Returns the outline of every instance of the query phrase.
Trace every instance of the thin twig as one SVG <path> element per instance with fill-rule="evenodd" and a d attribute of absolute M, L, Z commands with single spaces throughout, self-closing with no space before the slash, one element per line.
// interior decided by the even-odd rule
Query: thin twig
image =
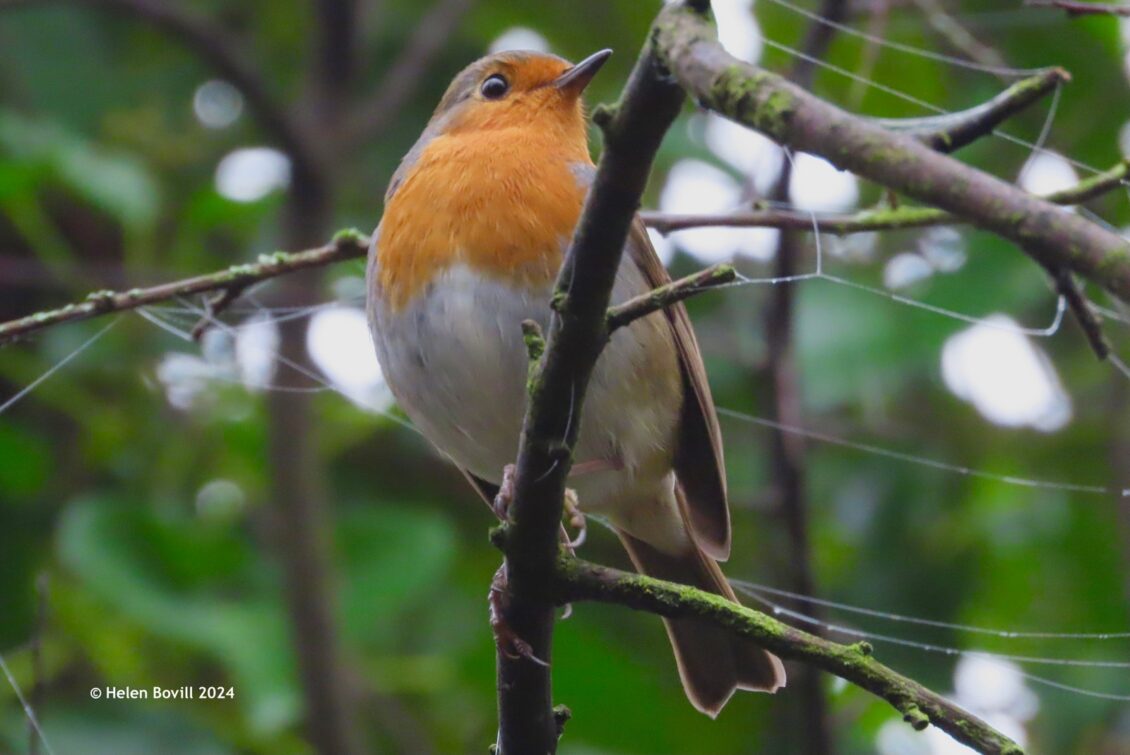
<path fill-rule="evenodd" d="M 873 656 L 869 643 L 843 645 L 823 639 L 784 624 L 760 612 L 697 589 L 567 558 L 559 560 L 555 575 L 556 599 L 561 604 L 588 600 L 616 604 L 673 618 L 690 616 L 701 617 L 751 639 L 782 658 L 799 660 L 844 679 L 887 701 L 917 730 L 933 725 L 981 753 L 996 755 L 1023 755 L 1020 746 L 966 710 L 880 663 Z"/>
<path fill-rule="evenodd" d="M 607 314 L 607 329 L 609 333 L 638 319 L 709 289 L 721 285 L 732 282 L 736 279 L 736 270 L 729 264 L 718 264 L 630 299 L 618 305 L 609 308 Z"/>
<path fill-rule="evenodd" d="M 1050 271 L 1057 290 L 1066 299 L 1068 306 L 1086 337 L 1089 345 L 1100 360 L 1106 360 L 1111 352 L 1110 344 L 1103 334 L 1101 321 L 1069 271 L 1061 269 L 1054 271 Z"/>
<path fill-rule="evenodd" d="M 204 334 L 219 315 L 242 294 L 248 284 L 234 284 L 226 287 L 216 295 L 207 299 L 204 304 L 205 314 L 191 329 L 190 334 L 194 341 L 200 341 Z"/>
<path fill-rule="evenodd" d="M 915 0 L 915 4 L 919 7 L 928 23 L 954 48 L 988 69 L 1002 70 L 1007 68 L 1007 63 L 998 51 L 979 40 L 955 18 L 947 12 L 939 0 Z"/>
<path fill-rule="evenodd" d="M 902 205 L 896 208 L 874 208 L 847 215 L 814 215 L 810 212 L 787 209 L 757 208 L 726 213 L 668 213 L 649 211 L 642 212 L 641 216 L 646 225 L 664 235 L 674 232 L 701 227 L 766 227 L 843 235 L 855 233 L 895 230 L 972 222 L 967 219 L 936 208 Z M 1130 175 L 1130 161 L 1123 161 L 1111 168 L 1082 181 L 1072 187 L 1042 196 L 1044 200 L 1059 205 L 1075 205 L 1091 200 L 1121 186 Z"/>
<path fill-rule="evenodd" d="M 949 153 L 969 144 L 979 138 L 993 133 L 994 129 L 1007 119 L 1070 80 L 1068 72 L 1059 67 L 1048 69 L 1015 83 L 987 102 L 966 110 L 942 115 L 908 119 L 868 119 L 884 128 L 910 135 L 937 151 Z"/>
<path fill-rule="evenodd" d="M 352 142 L 375 139 L 395 121 L 404 105 L 415 92 L 428 69 L 460 27 L 460 22 L 477 0 L 439 0 L 422 18 L 400 54 L 388 69 L 371 99 L 358 105 L 345 137 Z"/>
<path fill-rule="evenodd" d="M 1130 16 L 1130 5 L 1082 2 L 1074 0 L 1026 0 L 1025 5 L 1031 7 L 1059 8 L 1067 12 L 1068 16 L 1102 15 Z"/>
<path fill-rule="evenodd" d="M 882 48 L 881 42 L 886 36 L 885 32 L 890 19 L 892 0 L 875 0 L 862 14 L 867 16 L 866 43 L 862 50 L 856 69 L 857 78 L 853 80 L 848 95 L 848 101 L 853 109 L 858 109 L 868 89 L 868 84 L 872 79 Z M 848 15 L 856 10 L 849 2 Z"/>
<path fill-rule="evenodd" d="M 368 237 L 355 231 L 344 231 L 336 235 L 331 244 L 300 252 L 262 255 L 257 263 L 236 265 L 217 272 L 162 284 L 146 288 L 135 288 L 124 292 L 98 291 L 90 294 L 81 302 L 72 303 L 57 309 L 38 312 L 0 325 L 0 343 L 61 323 L 77 321 L 112 312 L 129 310 L 195 294 L 246 286 L 300 270 L 322 267 L 335 262 L 364 257 L 369 243 Z"/>

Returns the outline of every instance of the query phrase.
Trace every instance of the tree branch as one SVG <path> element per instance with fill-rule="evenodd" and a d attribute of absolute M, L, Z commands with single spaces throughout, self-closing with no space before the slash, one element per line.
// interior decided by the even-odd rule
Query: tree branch
<path fill-rule="evenodd" d="M 994 129 L 1006 120 L 1046 95 L 1060 85 L 1070 81 L 1070 75 L 1063 68 L 1049 68 L 1015 83 L 991 99 L 975 107 L 957 112 L 921 118 L 897 119 L 874 118 L 869 121 L 889 130 L 903 133 L 917 139 L 936 151 L 949 153 L 969 144 L 981 137 L 992 133 Z"/>
<path fill-rule="evenodd" d="M 343 105 L 354 73 L 357 43 L 356 0 L 317 0 L 312 6 L 318 21 L 316 25 L 314 57 L 311 80 L 315 91 L 309 93 L 309 99 L 323 108 L 324 118 L 336 118 L 338 109 Z"/>
<path fill-rule="evenodd" d="M 756 642 L 782 658 L 797 660 L 815 666 L 846 680 L 891 703 L 915 729 L 921 730 L 932 724 L 958 741 L 984 753 L 995 755 L 1023 755 L 1018 745 L 980 719 L 918 683 L 899 674 L 875 660 L 869 643 L 845 645 L 828 641 L 782 623 L 762 613 L 697 589 L 596 565 L 572 558 L 561 558 L 555 574 L 555 598 L 561 604 L 585 600 L 617 604 L 671 618 L 692 616 L 704 618 Z"/>
<path fill-rule="evenodd" d="M 365 257 L 370 239 L 357 231 L 344 231 L 337 234 L 329 245 L 294 253 L 279 252 L 261 256 L 257 263 L 236 265 L 217 272 L 162 284 L 146 288 L 135 288 L 124 292 L 102 291 L 91 292 L 82 302 L 72 303 L 57 309 L 38 312 L 19 319 L 0 324 L 0 343 L 58 324 L 77 321 L 113 312 L 129 310 L 199 293 L 245 288 L 250 285 L 299 270 L 322 267 L 335 262 Z"/>
<path fill-rule="evenodd" d="M 358 67 L 358 0 L 311 0 L 312 28 L 308 36 L 310 40 L 309 63 L 306 68 L 303 90 L 293 110 L 310 132 L 319 134 L 324 158 L 322 163 L 323 172 L 330 176 L 339 166 L 339 162 L 346 149 L 340 134 L 352 109 L 349 95 Z M 332 186 L 332 179 L 325 182 Z"/>
<path fill-rule="evenodd" d="M 788 588 L 802 596 L 815 596 L 817 588 L 812 563 L 806 474 L 807 464 L 805 440 L 778 429 L 772 433 L 766 468 L 768 485 L 783 532 L 775 552 Z M 768 403 L 768 412 L 779 424 L 795 426 L 802 424 L 800 387 L 794 344 L 797 289 L 791 286 L 773 286 L 768 293 L 762 314 L 766 355 L 764 366 L 764 390 L 758 390 Z M 832 755 L 834 748 L 828 702 L 819 671 L 809 666 L 790 671 L 789 681 L 794 691 L 787 701 L 779 728 L 789 749 L 800 755 Z M 847 10 L 846 0 L 822 0 L 817 16 L 808 25 L 801 47 L 802 54 L 794 59 L 787 77 L 801 88 L 811 88 L 819 60 L 825 58 Z M 780 232 L 773 262 L 773 278 L 787 280 L 796 275 L 805 249 L 800 233 L 785 229 Z M 775 202 L 787 202 L 793 180 L 793 161 L 785 161 L 768 198 Z M 801 601 L 796 608 L 811 610 L 818 619 L 823 608 Z M 757 381 L 756 371 L 750 378 Z"/>
<path fill-rule="evenodd" d="M 903 205 L 897 208 L 874 208 L 847 215 L 815 215 L 809 212 L 787 209 L 757 208 L 726 213 L 681 214 L 650 211 L 641 212 L 641 216 L 646 225 L 664 235 L 678 231 L 702 227 L 768 227 L 839 235 L 966 223 L 970 220 L 936 208 Z M 1075 186 L 1042 196 L 1045 201 L 1064 206 L 1080 204 L 1120 187 L 1130 176 L 1130 160 L 1124 160 L 1113 167 L 1080 182 Z"/>
<path fill-rule="evenodd" d="M 1130 5 L 1083 2 L 1075 0 L 1026 0 L 1025 5 L 1031 7 L 1059 8 L 1067 12 L 1068 16 L 1102 15 L 1130 16 Z"/>
<path fill-rule="evenodd" d="M 630 299 L 620 304 L 608 308 L 606 319 L 606 329 L 609 334 L 635 320 L 695 295 L 711 288 L 727 284 L 735 280 L 737 276 L 736 270 L 729 264 L 718 264 Z"/>
<path fill-rule="evenodd" d="M 732 57 L 720 47 L 706 15 L 687 6 L 675 5 L 664 8 L 657 23 L 659 48 L 675 76 L 701 104 L 765 134 L 787 147 L 820 155 L 839 167 L 962 217 L 969 222 L 1012 241 L 1043 266 L 1066 267 L 1101 286 L 1125 301 L 1130 301 L 1130 245 L 1117 234 L 1073 214 L 1065 212 L 994 177 L 931 150 L 911 138 L 890 132 L 823 101 L 775 75 Z"/>
<path fill-rule="evenodd" d="M 1063 269 L 1049 270 L 1058 292 L 1063 296 L 1096 356 L 1101 360 L 1107 359 L 1111 351 L 1111 346 L 1103 334 L 1100 318 L 1076 283 L 1071 273 Z"/>
<path fill-rule="evenodd" d="M 943 7 L 941 0 L 914 0 L 914 4 L 920 9 L 929 25 L 953 48 L 984 67 L 1001 71 L 1007 69 L 1007 63 L 995 49 L 980 41 Z"/>
<path fill-rule="evenodd" d="M 593 117 L 605 132 L 604 151 L 558 280 L 546 351 L 530 383 L 530 395 L 520 443 L 511 515 L 504 542 L 510 593 L 503 615 L 512 630 L 530 645 L 535 656 L 549 662 L 554 605 L 545 589 L 554 574 L 565 487 L 589 376 L 608 335 L 605 313 L 632 219 L 649 176 L 651 162 L 666 131 L 685 101 L 682 89 L 659 67 L 650 43 L 645 45 L 618 105 L 597 110 Z M 502 652 L 498 653 L 499 743 L 502 755 L 555 752 L 557 729 L 552 710 L 549 668 Z"/>
<path fill-rule="evenodd" d="M 51 310 L 42 311 L 0 324 L 0 344 L 55 325 L 87 319 L 114 312 L 126 311 L 202 293 L 219 292 L 217 298 L 204 304 L 206 315 L 200 323 L 206 327 L 224 307 L 249 286 L 298 271 L 323 267 L 339 262 L 361 258 L 367 254 L 370 238 L 352 229 L 338 233 L 329 245 L 293 253 L 280 252 L 261 256 L 257 263 L 236 265 L 217 272 L 123 292 L 105 291 L 92 292 L 84 300 Z M 609 308 L 606 314 L 608 333 L 639 318 L 706 290 L 732 282 L 737 275 L 732 266 L 720 263 Z"/>
<path fill-rule="evenodd" d="M 371 99 L 358 105 L 348 130 L 347 139 L 352 143 L 375 138 L 393 122 L 404 105 L 416 90 L 431 64 L 459 28 L 459 24 L 477 0 L 439 0 L 425 14 L 402 51 L 384 75 L 379 86 Z"/>

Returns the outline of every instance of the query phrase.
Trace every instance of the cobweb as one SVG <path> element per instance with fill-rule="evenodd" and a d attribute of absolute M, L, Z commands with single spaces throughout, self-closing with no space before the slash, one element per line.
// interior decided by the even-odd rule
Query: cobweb
<path fill-rule="evenodd" d="M 996 643 L 1020 643 L 1035 640 L 1063 643 L 1106 643 L 1130 640 L 1130 631 L 1026 631 L 1013 628 L 995 629 L 953 623 L 798 595 L 776 587 L 737 581 L 734 586 L 774 615 L 818 628 L 829 635 L 895 645 L 915 651 L 957 657 L 985 657 L 1030 666 L 1106 669 L 1119 672 L 1114 678 L 1123 681 L 1130 661 L 976 650 L 922 640 L 921 630 L 941 630 L 966 635 L 991 637 Z M 252 289 L 225 315 L 238 323 L 212 318 L 193 301 L 143 308 L 113 318 L 35 379 L 0 404 L 0 415 L 27 397 L 48 379 L 55 379 L 125 318 L 135 316 L 162 332 L 196 348 L 190 330 L 202 318 L 210 321 L 215 331 L 235 340 L 248 327 L 310 317 L 334 308 L 360 309 L 361 301 L 354 296 L 298 308 L 273 308 L 260 305 Z M 853 453 L 936 470 L 939 474 L 983 479 L 1004 485 L 1117 501 L 1130 497 L 1130 491 L 1093 480 L 1059 480 L 1021 476 L 893 449 L 892 443 L 846 438 L 814 428 L 790 425 L 726 407 L 717 408 L 722 417 L 791 434 Z M 949 309 L 829 272 L 819 225 L 821 213 L 808 211 L 812 218 L 815 253 L 811 271 L 787 277 L 752 277 L 744 275 L 724 288 L 785 285 L 831 285 L 883 300 L 892 307 L 910 308 L 959 323 L 1002 330 L 1027 338 L 1047 339 L 1060 332 L 1067 308 L 1065 299 L 1048 291 L 1046 324 L 1013 325 L 994 318 Z M 763 0 L 814 22 L 831 26 L 838 32 L 897 53 L 1004 79 L 1019 79 L 1042 70 L 990 65 L 909 45 L 829 20 L 785 0 Z M 254 390 L 334 392 L 411 432 L 416 428 L 383 405 L 346 391 L 316 368 L 283 357 L 269 344 L 258 344 L 265 356 L 313 381 L 312 387 L 282 387 L 268 380 L 257 382 L 227 370 L 211 369 L 208 378 L 241 385 Z M 805 54 L 777 40 L 762 38 L 763 45 L 792 57 L 806 59 L 823 70 L 906 101 L 930 114 L 943 114 L 948 111 L 913 94 Z M 1050 152 L 1045 146 L 1053 130 L 1059 91 L 1057 87 L 1048 108 L 1046 119 L 1034 142 L 999 128 L 989 137 L 1032 156 Z M 779 603 L 782 598 L 814 604 L 834 613 L 890 624 L 911 634 L 876 630 L 845 622 L 829 622 Z M 1025 671 L 1022 676 L 1032 682 L 1069 694 L 1123 702 L 1130 701 L 1129 693 L 1094 689 L 1062 682 Z M 1032 14 L 1020 10 L 963 15 L 982 28 L 1032 22 Z M 49 755 L 53 754 L 40 722 L 2 656 L 0 667 L 16 694 L 31 726 Z M 1107 327 L 1130 328 L 1130 316 L 1111 298 L 1108 306 L 1094 305 Z M 1112 354 L 1108 364 L 1123 378 L 1130 379 L 1130 370 L 1119 354 Z M 1060 156 L 1082 173 L 1100 173 L 1098 168 L 1068 156 Z M 1110 227 L 1104 219 L 1080 207 L 1089 218 Z M 783 209 L 798 209 L 786 203 L 772 204 Z"/>

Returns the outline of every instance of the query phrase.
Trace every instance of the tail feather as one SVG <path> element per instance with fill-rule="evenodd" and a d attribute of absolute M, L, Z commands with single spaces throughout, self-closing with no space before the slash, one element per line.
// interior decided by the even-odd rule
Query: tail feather
<path fill-rule="evenodd" d="M 690 701 L 698 709 L 714 718 L 737 689 L 773 692 L 785 685 L 784 669 L 779 659 L 756 644 L 707 621 L 691 619 L 663 619 L 673 648 L 683 686 Z M 642 573 L 661 579 L 694 586 L 739 602 L 715 561 L 696 548 L 680 555 L 669 555 L 622 531 L 617 532 L 637 569 Z"/>

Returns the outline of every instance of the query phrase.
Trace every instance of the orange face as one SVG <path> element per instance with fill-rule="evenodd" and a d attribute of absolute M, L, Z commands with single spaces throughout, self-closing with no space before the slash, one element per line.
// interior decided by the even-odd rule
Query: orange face
<path fill-rule="evenodd" d="M 395 310 L 400 310 L 437 275 L 454 264 L 464 264 L 478 273 L 525 287 L 547 285 L 553 280 L 583 204 L 586 188 L 578 178 L 578 167 L 591 166 L 581 92 L 603 58 L 588 70 L 552 56 L 529 53 L 503 53 L 475 62 L 456 77 L 437 109 L 427 131 L 395 179 L 387 201 L 378 244 L 379 281 L 385 301 Z"/>
<path fill-rule="evenodd" d="M 475 67 L 475 77 L 463 83 L 457 78 L 452 86 L 478 83 L 454 94 L 463 98 L 452 109 L 450 118 L 444 125 L 443 133 L 452 134 L 527 126 L 556 131 L 558 137 L 584 138 L 585 122 L 580 90 L 557 88 L 553 83 L 573 66 L 563 60 L 549 55 L 530 56 L 526 57 L 499 57 L 488 65 Z M 441 107 L 453 93 L 450 88 Z"/>

